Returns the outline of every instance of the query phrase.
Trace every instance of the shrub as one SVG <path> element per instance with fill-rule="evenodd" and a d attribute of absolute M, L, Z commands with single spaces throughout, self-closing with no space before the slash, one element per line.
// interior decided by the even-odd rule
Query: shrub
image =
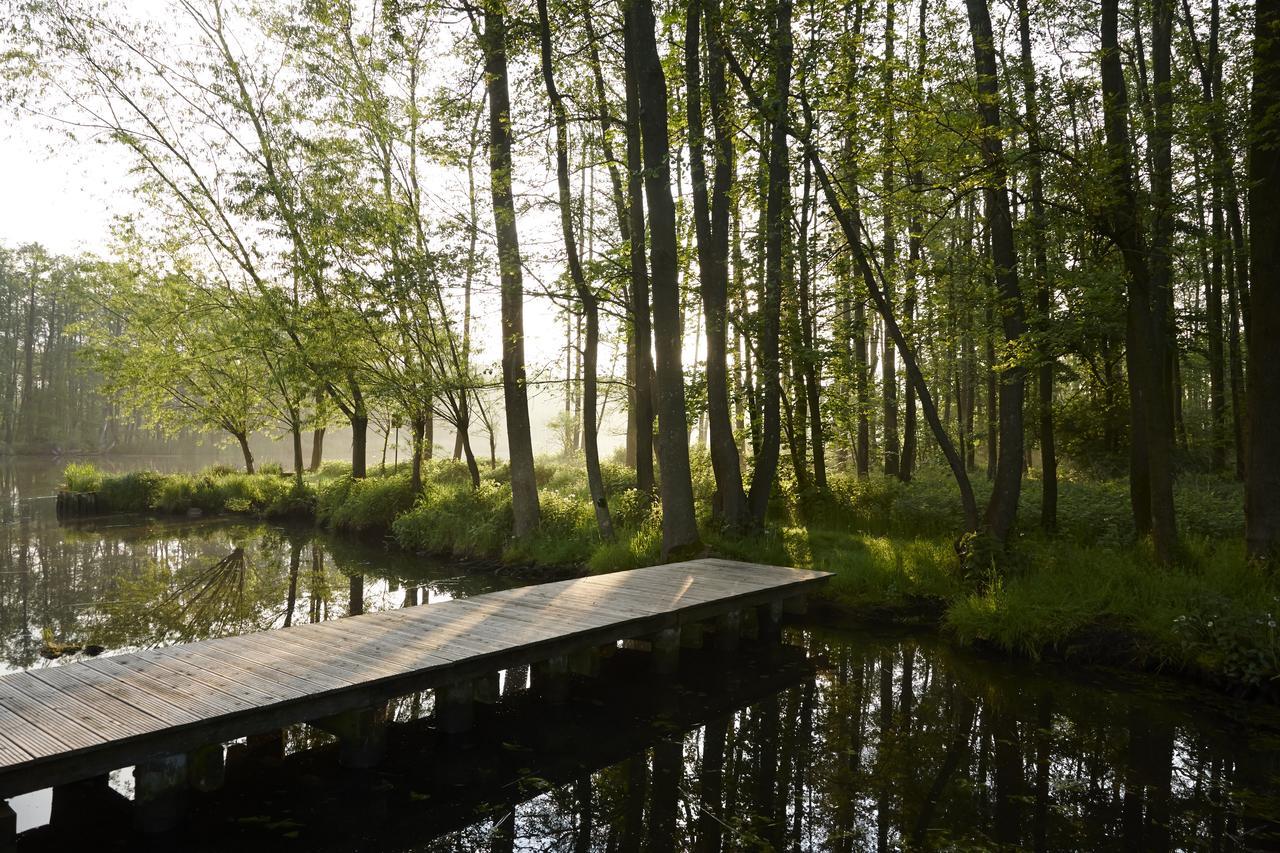
<path fill-rule="evenodd" d="M 509 486 L 487 481 L 474 491 L 469 485 L 431 482 L 427 484 L 419 501 L 409 510 L 398 517 L 392 525 L 393 538 L 402 547 L 412 551 L 468 557 L 498 558 L 512 530 L 511 493 Z"/>
<path fill-rule="evenodd" d="M 335 480 L 321 488 L 317 501 L 317 520 L 335 529 L 363 532 L 388 531 L 397 517 L 412 507 L 415 497 L 411 492 L 408 473 L 356 480 L 348 476 Z"/>

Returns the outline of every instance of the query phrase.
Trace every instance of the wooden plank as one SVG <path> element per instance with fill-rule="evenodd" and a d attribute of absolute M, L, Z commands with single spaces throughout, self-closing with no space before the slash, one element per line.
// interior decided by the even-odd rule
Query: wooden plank
<path fill-rule="evenodd" d="M 830 575 L 719 559 L 707 559 L 532 586 L 463 599 L 111 657 L 0 677 L 0 784 L 6 792 L 20 792 L 23 777 L 42 787 L 144 759 L 163 745 L 172 750 L 201 745 L 201 738 L 228 737 L 304 721 L 412 690 L 573 651 L 576 647 L 629 636 L 636 631 L 666 630 L 752 605 L 791 598 Z"/>

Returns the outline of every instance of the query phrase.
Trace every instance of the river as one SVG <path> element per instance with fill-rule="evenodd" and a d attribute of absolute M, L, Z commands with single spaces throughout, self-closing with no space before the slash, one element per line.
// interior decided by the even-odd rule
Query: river
<path fill-rule="evenodd" d="M 301 725 L 284 733 L 267 755 L 237 743 L 241 780 L 201 806 L 190 830 L 163 850 L 613 850 L 1116 849 L 1278 849 L 1280 841 L 1280 714 L 1272 707 L 1232 700 L 1163 678 L 984 658 L 930 636 L 801 623 L 786 630 L 791 653 L 749 656 L 727 670 L 694 657 L 677 680 L 656 684 L 640 669 L 581 687 L 566 707 L 548 707 L 521 693 L 523 673 L 507 673 L 503 711 L 465 743 L 439 744 L 430 726 L 430 697 L 405 697 L 393 711 L 403 728 L 392 760 L 369 777 L 335 772 L 325 737 Z M 219 519 L 120 518 L 63 525 L 55 519 L 52 499 L 60 466 L 24 461 L 0 470 L 0 672 L 66 664 L 91 651 L 106 654 L 342 617 L 353 612 L 419 606 L 511 586 L 517 579 L 294 526 Z M 137 849 L 128 833 L 50 823 L 53 797 L 44 790 L 16 798 L 21 851 L 68 849 Z M 128 797 L 133 782 L 128 768 L 111 775 L 111 785 Z M 151 467 L 180 468 L 182 460 L 146 460 Z"/>

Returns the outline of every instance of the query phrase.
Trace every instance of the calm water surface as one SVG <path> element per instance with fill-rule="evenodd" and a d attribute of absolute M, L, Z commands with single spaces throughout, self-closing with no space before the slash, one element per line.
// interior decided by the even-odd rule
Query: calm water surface
<path fill-rule="evenodd" d="M 748 652 L 730 665 L 688 653 L 679 679 L 653 680 L 640 653 L 619 651 L 599 679 L 578 683 L 568 704 L 552 707 L 528 687 L 525 672 L 506 673 L 503 702 L 484 713 L 470 738 L 444 741 L 433 730 L 429 694 L 397 700 L 390 758 L 375 772 L 339 771 L 327 737 L 301 725 L 270 742 L 240 742 L 229 747 L 227 786 L 197 803 L 188 832 L 146 845 L 167 850 L 562 850 L 566 851 L 972 849 L 1280 849 L 1280 717 L 1273 708 L 1234 702 L 1158 679 L 984 660 L 924 637 L 798 626 L 788 630 L 788 649 Z M 446 600 L 510 586 L 512 579 L 295 527 L 213 520 L 132 519 L 61 526 L 53 517 L 54 469 L 29 466 L 0 471 L 0 671 L 63 665 L 84 653 L 55 656 L 64 647 L 100 645 L 106 654 Z M 126 817 L 106 811 L 66 815 L 47 790 L 13 800 L 23 824 L 18 850 L 138 850 Z M 127 796 L 133 784 L 128 770 L 113 775 L 112 786 Z"/>

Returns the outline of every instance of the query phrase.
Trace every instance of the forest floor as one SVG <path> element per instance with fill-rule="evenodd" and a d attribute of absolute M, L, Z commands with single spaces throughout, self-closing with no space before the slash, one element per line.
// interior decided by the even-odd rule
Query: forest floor
<path fill-rule="evenodd" d="M 1125 480 L 1064 478 L 1060 484 L 1058 529 L 1051 535 L 1038 530 L 1040 485 L 1033 479 L 1025 482 L 1019 516 L 1023 521 L 1006 568 L 976 588 L 962 580 L 954 541 L 962 521 L 954 487 L 944 471 L 925 468 L 908 485 L 885 477 L 833 477 L 828 491 L 800 490 L 784 478 L 766 531 L 746 538 L 726 536 L 707 524 L 702 532 L 709 554 L 834 572 L 835 576 L 818 608 L 824 619 L 928 626 L 964 645 L 1034 658 L 1048 657 L 1174 673 L 1235 693 L 1280 699 L 1280 579 L 1264 577 L 1245 563 L 1241 489 L 1238 483 L 1210 475 L 1182 476 L 1175 496 L 1182 535 L 1180 561 L 1173 567 L 1158 566 L 1145 542 L 1135 540 Z M 618 539 L 608 544 L 600 539 L 580 466 L 544 461 L 537 465 L 542 516 L 540 533 L 521 543 L 510 542 L 511 512 L 504 467 L 485 471 L 480 489 L 472 489 L 464 466 L 437 459 L 424 465 L 422 493 L 412 494 L 407 470 L 374 470 L 366 480 L 352 480 L 345 465 L 331 464 L 305 478 L 302 488 L 277 470 L 248 475 L 218 468 L 195 474 L 105 476 L 86 466 L 69 466 L 66 484 L 74 491 L 97 492 L 99 512 L 246 513 L 267 517 L 310 516 L 329 528 L 389 539 L 404 550 L 602 573 L 660 562 L 660 513 L 636 491 L 630 469 L 606 464 L 605 478 Z M 714 486 L 707 459 L 695 458 L 695 496 L 708 517 Z"/>

